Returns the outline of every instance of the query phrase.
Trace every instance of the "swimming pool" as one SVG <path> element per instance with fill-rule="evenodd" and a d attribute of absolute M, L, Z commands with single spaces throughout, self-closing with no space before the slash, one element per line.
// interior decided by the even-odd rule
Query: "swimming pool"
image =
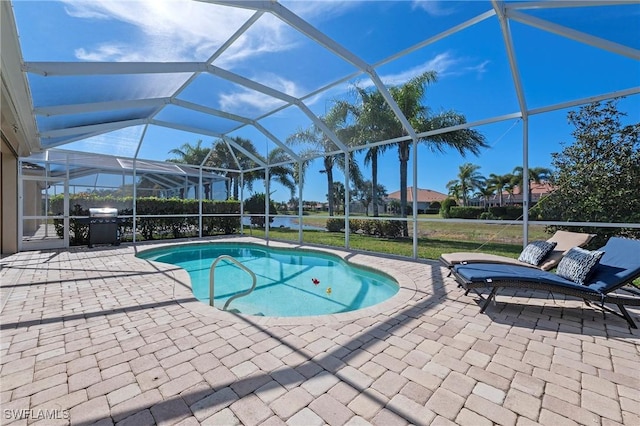
<path fill-rule="evenodd" d="M 214 260 L 222 255 L 232 256 L 255 273 L 257 278 L 257 287 L 250 295 L 233 300 L 228 309 L 242 314 L 281 317 L 324 315 L 352 311 L 375 305 L 388 299 L 399 291 L 399 284 L 386 274 L 350 264 L 337 256 L 317 251 L 267 247 L 248 243 L 213 243 L 175 246 L 145 251 L 138 254 L 140 258 L 176 265 L 186 270 L 191 278 L 193 295 L 201 301 L 209 304 L 209 270 Z M 250 275 L 223 259 L 216 265 L 215 278 L 214 305 L 221 309 L 229 298 L 250 288 L 252 281 Z"/>

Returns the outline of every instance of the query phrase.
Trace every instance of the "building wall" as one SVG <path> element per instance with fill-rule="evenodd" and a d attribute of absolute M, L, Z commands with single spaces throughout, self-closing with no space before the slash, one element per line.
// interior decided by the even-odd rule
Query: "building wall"
<path fill-rule="evenodd" d="M 0 254 L 9 254 L 17 252 L 18 248 L 18 199 L 17 195 L 18 165 L 18 160 L 15 151 L 2 132 L 2 138 L 1 157 L 0 162 L 1 166 L 0 173 L 1 177 L 0 192 L 1 203 L 0 208 Z"/>
<path fill-rule="evenodd" d="M 2 255 L 14 253 L 18 250 L 19 229 L 18 206 L 18 158 L 27 156 L 40 149 L 34 118 L 32 112 L 32 103 L 24 74 L 21 68 L 21 57 L 11 2 L 1 1 L 0 6 L 0 113 L 0 135 L 2 142 L 0 162 L 1 166 L 0 175 L 2 180 L 0 184 L 1 192 L 0 224 L 1 238 L 0 247 Z"/>

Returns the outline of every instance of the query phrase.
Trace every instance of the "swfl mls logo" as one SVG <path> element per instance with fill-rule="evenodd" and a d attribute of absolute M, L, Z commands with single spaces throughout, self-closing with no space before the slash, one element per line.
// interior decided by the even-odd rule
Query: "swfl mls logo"
<path fill-rule="evenodd" d="M 46 420 L 49 419 L 69 419 L 69 410 L 53 409 L 3 409 L 4 419 L 15 419 L 13 420 L 22 419 Z"/>

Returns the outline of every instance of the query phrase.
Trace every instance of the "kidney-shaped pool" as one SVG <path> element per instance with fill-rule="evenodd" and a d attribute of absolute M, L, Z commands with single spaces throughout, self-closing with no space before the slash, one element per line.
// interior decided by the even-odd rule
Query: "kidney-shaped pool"
<path fill-rule="evenodd" d="M 378 304 L 395 295 L 399 290 L 399 285 L 393 278 L 380 272 L 350 264 L 337 256 L 317 251 L 268 247 L 246 243 L 212 243 L 173 246 L 139 252 L 138 258 L 177 265 L 186 270 L 190 275 L 194 296 L 202 302 L 209 303 L 209 274 L 212 263 L 221 255 L 231 256 L 256 274 L 257 280 L 256 288 L 251 294 L 232 300 L 227 309 L 244 314 L 281 317 L 325 315 L 353 311 Z M 215 276 L 214 306 L 221 308 L 232 297 L 249 289 L 252 283 L 251 276 L 231 262 L 223 259 L 216 264 Z"/>

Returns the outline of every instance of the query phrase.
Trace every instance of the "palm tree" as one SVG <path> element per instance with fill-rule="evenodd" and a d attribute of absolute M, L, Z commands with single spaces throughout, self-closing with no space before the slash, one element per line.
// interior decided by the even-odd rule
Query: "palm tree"
<path fill-rule="evenodd" d="M 452 180 L 447 183 L 446 186 L 449 191 L 448 190 L 448 195 L 452 198 L 457 202 L 459 202 L 462 197 L 462 189 L 460 183 L 456 180 Z"/>
<path fill-rule="evenodd" d="M 446 184 L 448 188 L 457 184 L 460 188 L 460 192 L 462 196 L 463 206 L 467 206 L 468 196 L 469 192 L 476 188 L 483 188 L 485 183 L 485 178 L 477 171 L 481 167 L 470 163 L 465 163 L 459 167 L 458 179 L 453 180 Z"/>
<path fill-rule="evenodd" d="M 202 147 L 202 140 L 198 140 L 194 146 L 189 143 L 185 143 L 178 148 L 173 149 L 169 151 L 169 154 L 173 154 L 179 157 L 166 160 L 170 162 L 200 166 L 211 150 L 209 147 Z"/>
<path fill-rule="evenodd" d="M 453 111 L 445 111 L 435 115 L 431 115 L 427 107 L 422 104 L 428 85 L 436 81 L 437 75 L 435 71 L 430 71 L 413 78 L 403 85 L 390 87 L 389 91 L 405 117 L 416 132 L 420 133 L 466 123 L 465 117 Z M 478 155 L 480 148 L 487 146 L 483 135 L 473 129 L 463 129 L 421 138 L 417 142 L 427 143 L 432 151 L 443 152 L 446 148 L 453 147 L 463 156 L 468 152 Z M 406 217 L 407 205 L 407 168 L 412 141 L 406 140 L 397 143 L 400 166 L 400 212 L 402 217 Z M 399 120 L 395 116 L 391 119 L 385 120 L 385 123 L 391 123 L 385 133 L 389 139 L 408 135 L 407 130 L 403 128 Z M 405 223 L 403 235 L 408 236 L 408 228 Z M 390 107 L 387 113 L 392 114 Z"/>
<path fill-rule="evenodd" d="M 206 147 L 202 147 L 202 140 L 198 140 L 194 146 L 189 143 L 185 143 L 178 148 L 173 149 L 169 151 L 169 154 L 173 154 L 178 156 L 178 158 L 173 158 L 166 160 L 169 162 L 199 166 L 201 165 L 211 150 L 211 148 Z M 206 183 L 204 184 L 205 194 L 205 198 L 209 198 L 210 184 Z M 180 187 L 180 198 L 185 198 L 185 189 Z M 197 192 L 195 197 L 198 197 Z"/>
<path fill-rule="evenodd" d="M 359 168 L 355 162 L 352 153 L 350 155 L 349 170 L 346 170 L 346 163 L 344 155 L 323 155 L 323 153 L 328 153 L 336 150 L 336 146 L 330 138 L 324 133 L 320 127 L 314 124 L 310 128 L 298 131 L 286 139 L 289 144 L 304 144 L 309 147 L 302 152 L 300 157 L 305 157 L 322 156 L 324 168 L 321 172 L 327 175 L 327 194 L 332 194 L 334 186 L 333 173 L 333 167 L 336 166 L 345 172 L 349 173 L 351 179 L 355 182 L 361 180 L 361 176 Z M 346 123 L 348 110 L 343 103 L 336 103 L 322 119 L 330 130 L 346 145 L 352 145 L 354 140 L 353 135 L 354 128 Z M 334 197 L 328 196 L 329 212 L 330 217 L 334 215 Z M 300 181 L 304 180 L 304 176 L 299 176 Z"/>
<path fill-rule="evenodd" d="M 230 151 L 230 149 L 224 141 L 218 140 L 215 145 L 212 155 L 208 162 L 210 165 L 233 170 L 245 170 L 256 166 L 255 162 L 243 153 L 236 150 Z M 226 188 L 227 194 L 227 198 L 239 199 L 240 177 L 240 172 L 232 171 L 226 171 L 221 173 L 227 177 Z M 256 157 L 261 158 L 254 145 L 250 140 L 239 137 L 233 137 L 232 141 L 241 146 Z M 264 177 L 259 171 L 248 172 L 243 174 L 243 183 L 248 189 L 252 189 L 253 182 Z"/>
<path fill-rule="evenodd" d="M 531 183 L 536 183 L 540 184 L 541 182 L 546 181 L 550 178 L 552 172 L 549 168 L 539 167 L 528 168 L 529 182 L 529 186 L 528 199 L 531 203 L 532 190 Z M 523 167 L 519 166 L 514 168 L 513 174 L 512 185 L 520 187 L 520 191 L 522 194 L 524 185 Z"/>
<path fill-rule="evenodd" d="M 333 200 L 333 203 L 337 211 L 340 212 L 341 211 L 340 206 L 344 205 L 345 197 L 345 185 L 341 182 L 333 182 L 333 189 L 331 193 L 327 194 L 327 200 Z M 344 212 L 344 209 L 341 210 Z"/>
<path fill-rule="evenodd" d="M 294 178 L 297 174 L 292 164 L 285 164 L 274 166 L 269 168 L 269 181 L 274 180 L 290 190 L 291 194 L 291 198 L 294 198 L 296 185 Z M 277 147 L 269 152 L 265 162 L 268 164 L 276 164 L 291 160 L 289 156 L 283 148 Z"/>
<path fill-rule="evenodd" d="M 486 210 L 489 204 L 489 201 L 491 197 L 495 194 L 495 188 L 489 185 L 486 186 L 478 187 L 476 191 L 475 196 L 482 199 L 483 201 L 483 208 Z"/>
<path fill-rule="evenodd" d="M 499 175 L 491 173 L 487 182 L 489 186 L 495 190 L 498 194 L 499 198 L 499 206 L 502 207 L 503 203 L 503 192 L 510 188 L 513 179 L 513 175 L 509 174 L 503 175 Z"/>
<path fill-rule="evenodd" d="M 355 185 L 352 191 L 356 194 L 357 200 L 361 202 L 365 210 L 365 215 L 368 216 L 368 209 L 369 205 L 373 202 L 373 194 L 375 193 L 383 197 L 388 196 L 387 191 L 383 184 L 378 184 L 375 190 L 372 180 L 365 180 L 359 185 Z M 373 209 L 376 211 L 377 210 L 374 205 Z"/>
<path fill-rule="evenodd" d="M 354 114 L 356 120 L 355 129 L 355 134 L 356 142 L 360 145 L 365 145 L 368 143 L 390 139 L 396 125 L 394 116 L 387 102 L 379 91 L 368 91 L 355 85 L 355 89 L 359 97 L 360 101 L 359 105 L 348 105 L 349 110 Z M 381 195 L 378 190 L 378 156 L 388 149 L 390 145 L 383 145 L 369 148 L 366 153 L 364 160 L 365 165 L 371 164 L 371 201 L 373 204 L 373 217 L 379 217 L 378 195 Z"/>

